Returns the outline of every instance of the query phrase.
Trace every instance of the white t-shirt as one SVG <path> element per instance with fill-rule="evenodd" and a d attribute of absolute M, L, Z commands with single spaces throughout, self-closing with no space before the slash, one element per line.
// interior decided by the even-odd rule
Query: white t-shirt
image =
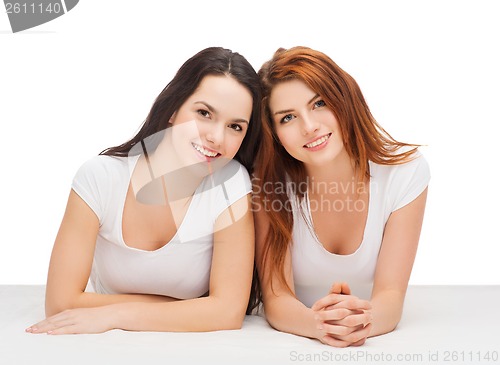
<path fill-rule="evenodd" d="M 400 165 L 379 165 L 369 161 L 370 177 L 370 184 L 368 214 L 363 237 L 361 244 L 354 253 L 346 255 L 333 254 L 326 250 L 319 241 L 315 233 L 311 231 L 293 198 L 292 202 L 294 223 L 291 253 L 295 293 L 299 300 L 309 307 L 319 299 L 325 296 L 334 282 L 345 282 L 349 284 L 352 294 L 364 299 L 370 299 L 378 256 L 382 241 L 385 225 L 391 213 L 410 203 L 424 191 L 430 181 L 430 170 L 424 157 L 418 151 L 418 157 L 411 161 Z M 307 195 L 300 203 L 307 219 L 312 222 L 309 208 L 309 201 Z"/>
<path fill-rule="evenodd" d="M 196 298 L 208 292 L 212 256 L 214 225 L 218 216 L 232 204 L 247 194 L 251 192 L 251 182 L 247 171 L 239 162 L 232 160 L 211 175 L 204 178 L 196 190 L 185 216 L 176 233 L 166 245 L 154 251 L 147 251 L 127 246 L 124 241 L 122 233 L 122 215 L 132 172 L 138 159 L 138 155 L 131 158 L 98 155 L 92 158 L 81 166 L 73 180 L 72 188 L 88 205 L 95 213 L 99 220 L 100 228 L 98 233 L 90 279 L 93 289 L 96 293 L 113 294 L 137 293 L 163 295 L 181 299 Z"/>

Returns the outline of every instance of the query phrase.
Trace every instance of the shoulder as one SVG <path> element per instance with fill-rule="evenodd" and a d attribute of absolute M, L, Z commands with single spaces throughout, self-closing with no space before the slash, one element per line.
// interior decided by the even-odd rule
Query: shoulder
<path fill-rule="evenodd" d="M 128 171 L 128 167 L 127 158 L 103 155 L 98 155 L 90 158 L 81 164 L 76 173 L 75 179 L 82 178 L 108 178 L 112 176 L 125 170 Z"/>
<path fill-rule="evenodd" d="M 118 158 L 110 156 L 98 155 L 87 160 L 80 166 L 73 179 L 71 189 L 82 198 L 85 202 L 94 212 L 98 218 L 100 225 L 102 225 L 106 210 L 110 200 L 113 191 L 120 176 L 119 170 L 125 171 L 126 163 L 126 158 Z"/>
<path fill-rule="evenodd" d="M 214 207 L 215 217 L 219 216 L 222 212 L 234 203 L 252 191 L 252 187 L 249 174 L 245 167 L 235 160 L 231 160 L 224 166 L 216 171 L 210 176 L 208 178 L 212 187 L 211 192 L 216 195 L 214 200 L 215 204 Z"/>
<path fill-rule="evenodd" d="M 429 165 L 423 154 L 417 150 L 410 158 L 407 162 L 395 165 L 388 165 L 370 164 L 370 171 L 372 179 L 371 188 L 384 193 L 392 211 L 399 209 L 412 201 L 422 193 L 428 185 L 431 177 Z"/>
<path fill-rule="evenodd" d="M 81 165 L 81 168 L 92 170 L 99 170 L 112 168 L 116 168 L 121 166 L 126 165 L 127 158 L 123 157 L 119 157 L 106 155 L 96 155 L 83 162 Z"/>
<path fill-rule="evenodd" d="M 221 168 L 217 170 L 213 173 L 213 182 L 215 185 L 228 184 L 243 184 L 245 185 L 250 184 L 250 177 L 248 172 L 242 164 L 237 161 L 233 159 L 231 160 Z"/>
<path fill-rule="evenodd" d="M 129 174 L 129 162 L 127 157 L 118 157 L 103 155 L 97 155 L 85 161 L 79 168 L 74 176 L 72 183 L 72 189 L 82 197 L 92 197 L 95 199 L 102 199 L 116 189 L 122 184 L 128 181 Z"/>
<path fill-rule="evenodd" d="M 416 150 L 414 154 L 404 163 L 392 165 L 383 165 L 372 163 L 370 163 L 370 174 L 374 177 L 391 180 L 397 180 L 401 179 L 405 180 L 410 179 L 430 179 L 430 168 L 427 160 L 420 150 Z"/>

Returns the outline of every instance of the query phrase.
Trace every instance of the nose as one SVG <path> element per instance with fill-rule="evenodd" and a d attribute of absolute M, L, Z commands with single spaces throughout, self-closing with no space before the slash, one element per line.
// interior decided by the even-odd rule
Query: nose
<path fill-rule="evenodd" d="M 307 114 L 305 114 L 302 118 L 302 129 L 303 135 L 307 135 L 316 132 L 319 128 L 319 124 L 317 120 L 313 117 Z"/>
<path fill-rule="evenodd" d="M 207 131 L 206 135 L 206 139 L 209 144 L 215 147 L 219 148 L 222 144 L 224 140 L 224 127 L 223 123 L 214 123 L 214 125 Z"/>

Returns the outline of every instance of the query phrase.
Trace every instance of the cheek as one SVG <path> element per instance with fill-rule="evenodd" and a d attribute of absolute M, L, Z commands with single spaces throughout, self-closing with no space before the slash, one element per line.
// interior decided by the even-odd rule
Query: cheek
<path fill-rule="evenodd" d="M 183 109 L 181 108 L 182 109 L 178 109 L 172 116 L 169 121 L 172 125 L 182 124 L 186 119 L 185 114 Z"/>
<path fill-rule="evenodd" d="M 284 129 L 278 128 L 276 129 L 275 129 L 278 139 L 282 145 L 287 142 L 286 133 L 282 130 Z"/>
<path fill-rule="evenodd" d="M 278 129 L 276 132 L 278 138 L 283 147 L 289 152 L 293 151 L 295 145 L 297 144 L 295 134 L 292 129 Z"/>
<path fill-rule="evenodd" d="M 226 151 L 228 154 L 232 154 L 234 158 L 234 156 L 238 151 L 241 146 L 242 142 L 243 142 L 244 136 L 235 136 L 233 135 L 231 136 L 226 137 Z"/>
<path fill-rule="evenodd" d="M 170 127 L 170 131 L 173 139 L 173 143 L 177 143 L 182 142 L 186 139 L 194 139 L 199 138 L 200 132 L 199 124 L 194 121 L 187 121 L 179 122 L 175 121 L 177 122 Z"/>
<path fill-rule="evenodd" d="M 328 125 L 332 126 L 335 129 L 339 129 L 339 124 L 335 116 L 332 112 L 328 112 L 323 115 L 322 118 L 321 122 Z"/>

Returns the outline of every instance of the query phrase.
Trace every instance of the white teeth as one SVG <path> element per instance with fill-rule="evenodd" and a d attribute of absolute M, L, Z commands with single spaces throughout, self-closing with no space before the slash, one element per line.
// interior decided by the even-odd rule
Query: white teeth
<path fill-rule="evenodd" d="M 327 140 L 331 135 L 332 134 L 329 134 L 316 140 L 310 143 L 305 145 L 307 148 L 311 148 L 321 144 Z"/>
<path fill-rule="evenodd" d="M 193 147 L 198 151 L 204 155 L 208 157 L 214 157 L 218 155 L 218 153 L 216 152 L 212 152 L 207 150 L 201 146 L 200 146 L 196 144 L 192 143 Z"/>

